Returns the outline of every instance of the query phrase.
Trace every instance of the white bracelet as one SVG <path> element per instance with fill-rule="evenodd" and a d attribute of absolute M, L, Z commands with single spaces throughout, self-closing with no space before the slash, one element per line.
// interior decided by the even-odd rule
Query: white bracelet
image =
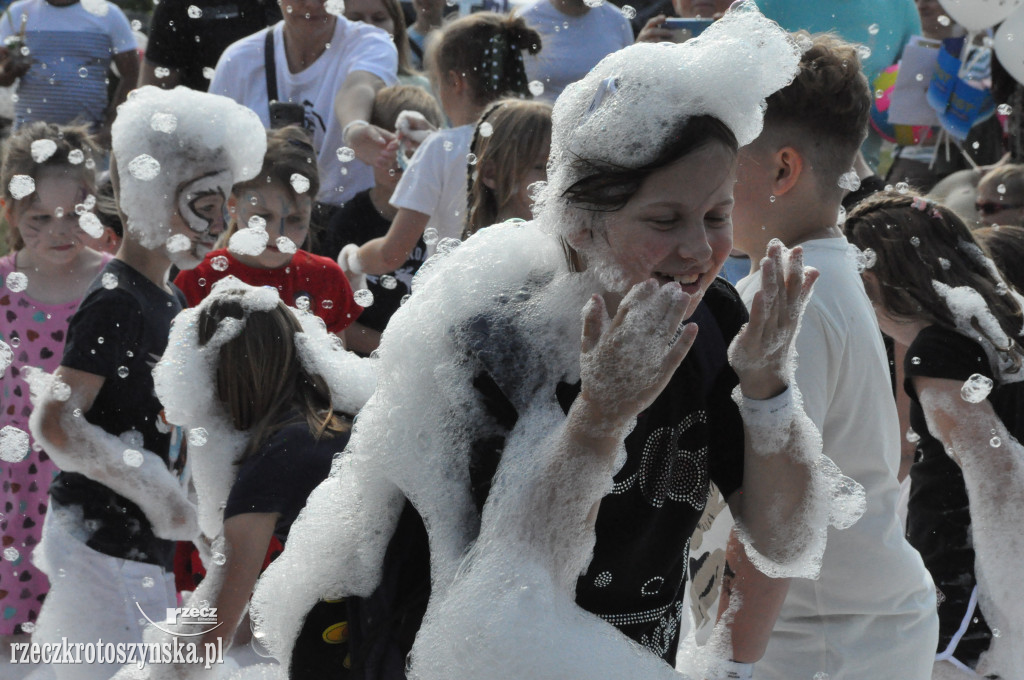
<path fill-rule="evenodd" d="M 365 120 L 360 119 L 356 119 L 351 121 L 344 126 L 342 136 L 342 140 L 344 144 L 348 144 L 348 135 L 350 128 L 356 125 L 364 125 L 368 126 L 371 124 Z"/>
<path fill-rule="evenodd" d="M 731 660 L 727 661 L 715 661 L 707 676 L 709 680 L 752 680 L 754 664 L 741 663 Z"/>
<path fill-rule="evenodd" d="M 765 400 L 750 399 L 744 396 L 739 385 L 733 390 L 732 398 L 739 408 L 745 429 L 751 440 L 759 443 L 759 450 L 764 453 L 780 451 L 789 439 L 790 428 L 795 416 L 795 410 L 800 398 L 798 389 L 792 383 L 780 394 Z"/>

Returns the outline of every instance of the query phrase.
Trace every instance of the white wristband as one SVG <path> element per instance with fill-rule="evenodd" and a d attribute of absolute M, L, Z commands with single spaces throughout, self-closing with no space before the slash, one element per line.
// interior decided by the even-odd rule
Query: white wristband
<path fill-rule="evenodd" d="M 342 140 L 344 144 L 348 144 L 348 135 L 351 128 L 356 125 L 364 125 L 369 127 L 370 123 L 364 120 L 360 119 L 356 119 L 351 121 L 344 126 L 342 136 Z"/>
<path fill-rule="evenodd" d="M 739 408 L 745 429 L 751 440 L 759 443 L 758 450 L 764 454 L 781 450 L 789 439 L 790 428 L 795 416 L 795 411 L 800 395 L 793 384 L 780 394 L 763 400 L 745 398 L 739 385 L 732 392 L 732 398 Z"/>
<path fill-rule="evenodd" d="M 359 251 L 360 245 L 351 243 L 343 247 L 338 256 L 337 261 L 344 272 L 358 275 L 363 273 L 362 264 L 359 255 Z"/>
<path fill-rule="evenodd" d="M 754 664 L 742 663 L 730 660 L 728 661 L 717 661 L 710 671 L 709 680 L 752 680 Z"/>

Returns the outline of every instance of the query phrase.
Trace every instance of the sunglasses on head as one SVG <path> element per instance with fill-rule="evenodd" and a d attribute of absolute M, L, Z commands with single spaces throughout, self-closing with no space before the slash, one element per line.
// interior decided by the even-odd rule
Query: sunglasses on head
<path fill-rule="evenodd" d="M 977 211 L 983 215 L 991 215 L 1000 211 L 1024 208 L 1024 204 L 1018 203 L 1006 203 L 990 201 L 977 201 L 975 205 Z"/>

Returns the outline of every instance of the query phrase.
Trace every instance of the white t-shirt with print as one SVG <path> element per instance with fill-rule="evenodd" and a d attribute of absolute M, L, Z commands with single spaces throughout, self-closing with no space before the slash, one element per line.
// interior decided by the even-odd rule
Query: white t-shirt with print
<path fill-rule="evenodd" d="M 459 238 L 464 228 L 468 206 L 468 156 L 474 130 L 474 125 L 465 125 L 454 128 L 441 130 L 430 135 L 417 150 L 397 186 L 390 201 L 394 207 L 414 210 L 431 216 L 425 228 L 435 228 L 439 238 Z M 435 246 L 431 243 L 428 247 L 428 257 L 433 254 Z"/>
<path fill-rule="evenodd" d="M 539 32 L 542 38 L 542 47 L 537 55 L 523 54 L 528 79 L 543 82 L 545 92 L 537 98 L 552 103 L 568 84 L 581 79 L 606 55 L 633 44 L 634 38 L 630 23 L 616 6 L 609 2 L 590 9 L 582 16 L 569 16 L 556 9 L 549 0 L 539 0 L 522 11 L 522 15 L 527 24 Z"/>
<path fill-rule="evenodd" d="M 316 200 L 326 203 L 340 204 L 374 184 L 371 168 L 357 159 L 344 163 L 338 159 L 337 150 L 343 146 L 342 128 L 334 113 L 334 99 L 348 75 L 355 71 L 364 71 L 379 77 L 389 86 L 397 82 L 397 53 L 392 39 L 385 31 L 361 22 L 352 22 L 337 16 L 335 30 L 327 49 L 312 65 L 297 73 L 290 73 L 285 53 L 282 22 L 233 43 L 220 57 L 208 92 L 226 96 L 254 110 L 266 127 L 270 125 L 265 62 L 265 37 L 268 30 L 273 30 L 278 100 L 304 104 L 308 123 L 314 128 L 314 147 L 317 151 L 321 188 Z"/>

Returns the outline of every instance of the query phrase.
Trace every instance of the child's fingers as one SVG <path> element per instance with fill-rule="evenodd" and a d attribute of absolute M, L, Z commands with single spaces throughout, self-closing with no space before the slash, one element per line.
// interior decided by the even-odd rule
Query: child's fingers
<path fill-rule="evenodd" d="M 628 313 L 634 308 L 642 306 L 645 302 L 648 299 L 658 291 L 658 282 L 651 278 L 633 286 L 620 303 L 617 310 L 613 323 L 616 325 L 620 325 Z"/>
<path fill-rule="evenodd" d="M 674 372 L 693 346 L 699 330 L 697 324 L 693 323 L 688 323 L 682 329 L 674 344 L 666 356 L 663 363 L 663 369 L 669 376 Z"/>
<path fill-rule="evenodd" d="M 607 317 L 604 302 L 600 295 L 593 295 L 583 309 L 583 327 L 581 343 L 581 352 L 588 353 L 595 347 L 600 338 L 604 323 Z"/>

